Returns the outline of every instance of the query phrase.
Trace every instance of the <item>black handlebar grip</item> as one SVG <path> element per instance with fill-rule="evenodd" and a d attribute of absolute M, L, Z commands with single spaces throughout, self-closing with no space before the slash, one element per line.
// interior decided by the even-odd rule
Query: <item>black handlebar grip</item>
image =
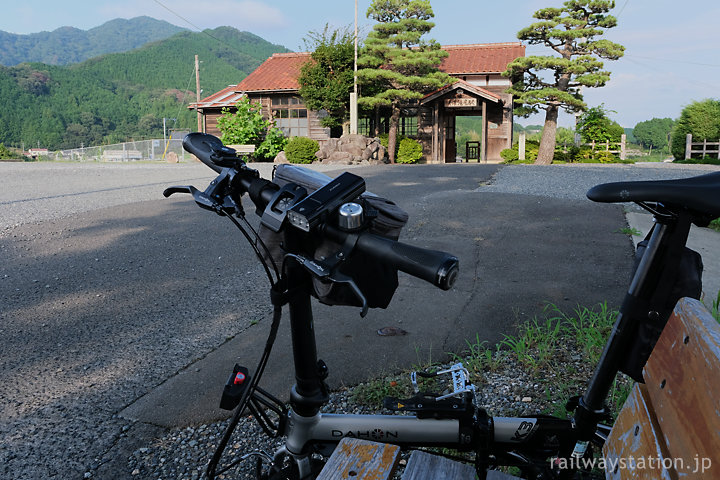
<path fill-rule="evenodd" d="M 203 163 L 218 173 L 222 171 L 221 167 L 212 162 L 211 157 L 214 149 L 218 149 L 224 147 L 223 143 L 218 138 L 211 135 L 198 132 L 194 132 L 184 136 L 182 144 L 184 149 L 194 155 Z"/>
<path fill-rule="evenodd" d="M 399 270 L 421 279 L 425 280 L 444 290 L 448 290 L 453 286 L 459 271 L 459 260 L 454 256 L 445 252 L 418 247 L 398 242 L 372 234 L 364 233 L 359 236 L 357 243 L 357 248 L 365 253 L 393 266 Z"/>

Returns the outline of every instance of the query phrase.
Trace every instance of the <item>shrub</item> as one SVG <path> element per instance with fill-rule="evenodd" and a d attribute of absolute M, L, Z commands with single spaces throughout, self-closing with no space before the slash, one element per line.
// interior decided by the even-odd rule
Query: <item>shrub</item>
<path fill-rule="evenodd" d="M 222 133 L 221 141 L 226 144 L 251 144 L 256 146 L 254 158 L 260 161 L 272 161 L 279 152 L 283 150 L 287 140 L 282 133 L 272 122 L 265 120 L 262 115 L 262 108 L 259 102 L 251 102 L 247 97 L 243 97 L 236 105 L 237 110 L 234 114 L 227 108 L 222 110 L 223 114 L 218 119 L 218 127 Z"/>
<path fill-rule="evenodd" d="M 531 140 L 527 140 L 525 146 L 525 160 L 519 160 L 519 144 L 514 144 L 512 148 L 501 151 L 500 155 L 505 161 L 505 163 L 533 163 L 537 158 L 539 147 L 539 141 Z"/>
<path fill-rule="evenodd" d="M 272 125 L 267 131 L 263 140 L 257 148 L 254 155 L 256 160 L 261 161 L 273 161 L 276 156 L 282 151 L 284 150 L 289 140 L 284 135 L 281 130 Z"/>
<path fill-rule="evenodd" d="M 672 131 L 671 138 L 671 151 L 676 160 L 684 159 L 685 155 L 685 150 L 686 134 L 693 134 L 693 142 L 701 141 L 705 139 L 713 141 L 720 137 L 720 100 L 707 99 L 705 100 L 693 103 L 684 108 Z"/>
<path fill-rule="evenodd" d="M 294 137 L 290 139 L 285 147 L 285 153 L 287 158 L 290 163 L 301 164 L 309 164 L 318 159 L 314 154 L 319 150 L 319 146 L 318 142 L 306 137 Z"/>
<path fill-rule="evenodd" d="M 720 160 L 716 157 L 707 155 L 702 158 L 691 158 L 687 160 L 675 160 L 674 163 L 685 164 L 703 164 L 720 165 Z"/>
<path fill-rule="evenodd" d="M 402 138 L 399 143 L 398 152 L 396 159 L 397 163 L 408 164 L 413 164 L 418 162 L 422 157 L 422 146 L 418 141 L 410 138 Z"/>
<path fill-rule="evenodd" d="M 553 162 L 578 163 L 635 163 L 632 161 L 622 161 L 615 155 L 604 150 L 593 150 L 588 146 L 578 147 L 574 145 L 567 146 L 557 145 L 554 154 Z M 518 144 L 514 144 L 512 148 L 501 151 L 500 154 L 505 163 L 533 163 L 537 157 L 539 148 L 539 143 L 535 141 L 526 141 L 526 160 L 522 161 L 519 160 Z"/>
<path fill-rule="evenodd" d="M 500 152 L 500 155 L 503 159 L 505 163 L 511 163 L 516 162 L 519 158 L 519 153 L 518 148 L 511 148 L 505 149 Z"/>
<path fill-rule="evenodd" d="M 580 151 L 580 148 L 574 145 L 567 146 L 569 147 L 558 146 L 555 151 L 554 156 L 554 162 L 559 162 L 572 163 L 577 161 L 577 158 Z"/>
<path fill-rule="evenodd" d="M 3 143 L 0 143 L 0 159 L 23 159 L 22 155 L 16 153 L 7 148 Z"/>

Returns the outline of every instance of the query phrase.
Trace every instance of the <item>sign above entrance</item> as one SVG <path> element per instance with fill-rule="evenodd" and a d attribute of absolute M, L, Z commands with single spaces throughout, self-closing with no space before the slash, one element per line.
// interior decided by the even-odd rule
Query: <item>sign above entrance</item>
<path fill-rule="evenodd" d="M 477 98 L 471 97 L 463 97 L 461 98 L 448 98 L 444 100 L 444 106 L 449 108 L 468 107 L 478 107 L 478 102 Z"/>

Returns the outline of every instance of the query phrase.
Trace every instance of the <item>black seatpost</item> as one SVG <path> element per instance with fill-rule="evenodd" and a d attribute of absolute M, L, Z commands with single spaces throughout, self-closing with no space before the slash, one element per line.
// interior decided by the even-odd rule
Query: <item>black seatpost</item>
<path fill-rule="evenodd" d="M 291 404 L 294 411 L 300 415 L 308 417 L 316 414 L 328 398 L 327 390 L 324 383 L 327 373 L 322 365 L 318 362 L 311 302 L 312 277 L 302 266 L 292 259 L 288 259 L 285 268 L 285 277 L 287 281 L 289 298 L 289 312 L 296 383 L 291 392 Z M 286 242 L 296 241 L 294 232 L 287 232 L 286 237 Z"/>

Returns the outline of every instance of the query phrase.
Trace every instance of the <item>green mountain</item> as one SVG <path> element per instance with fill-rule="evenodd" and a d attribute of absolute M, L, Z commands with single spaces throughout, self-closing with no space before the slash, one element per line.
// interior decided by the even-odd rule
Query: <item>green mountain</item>
<path fill-rule="evenodd" d="M 57 66 L 34 63 L 0 68 L 0 103 L 4 107 L 0 112 L 0 142 L 8 146 L 39 145 L 52 149 L 67 148 L 120 142 L 129 139 L 162 138 L 162 118 L 178 120 L 168 122 L 169 127 L 195 129 L 196 113 L 187 109 L 187 105 L 195 100 L 194 56 L 199 54 L 202 95 L 207 96 L 229 85 L 238 83 L 273 53 L 289 51 L 283 47 L 272 44 L 255 35 L 228 27 L 221 27 L 200 33 L 182 32 L 168 39 L 149 44 L 130 52 L 109 54 L 70 66 Z"/>
<path fill-rule="evenodd" d="M 11 66 L 29 62 L 37 62 L 53 65 L 64 65 L 81 62 L 104 54 L 129 51 L 148 43 L 168 38 L 186 29 L 148 17 L 137 17 L 129 20 L 116 19 L 86 31 L 71 27 L 62 27 L 50 32 L 43 32 L 26 35 L 19 35 L 0 31 L 0 65 Z"/>

